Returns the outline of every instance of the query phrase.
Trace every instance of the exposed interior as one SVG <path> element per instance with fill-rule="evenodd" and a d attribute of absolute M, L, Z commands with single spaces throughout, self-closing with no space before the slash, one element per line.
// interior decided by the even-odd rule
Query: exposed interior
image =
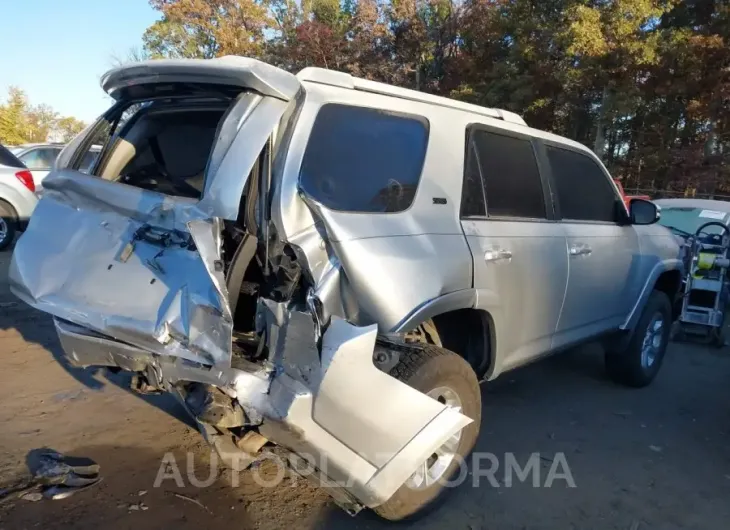
<path fill-rule="evenodd" d="M 126 111 L 104 139 L 106 146 L 100 160 L 93 173 L 103 178 L 170 195 L 191 198 L 200 198 L 203 190 L 205 171 L 218 128 L 231 102 L 230 98 L 191 100 L 181 99 L 145 102 L 133 105 Z"/>
<path fill-rule="evenodd" d="M 225 117 L 240 93 L 216 91 L 186 96 L 135 101 L 122 109 L 96 132 L 86 149 L 101 146 L 101 154 L 91 172 L 99 177 L 172 196 L 199 199 L 203 193 L 206 169 L 217 137 Z M 259 348 L 260 339 L 254 332 L 254 320 L 258 298 L 262 293 L 272 297 L 291 295 L 291 291 L 276 293 L 281 287 L 277 280 L 277 263 L 270 267 L 268 278 L 264 276 L 265 251 L 257 218 L 261 210 L 259 189 L 264 185 L 264 171 L 268 161 L 266 147 L 252 170 L 241 203 L 238 220 L 224 223 L 222 252 L 231 308 L 234 316 L 234 359 L 252 361 L 264 358 L 267 353 Z M 296 269 L 287 279 L 289 287 L 300 278 Z M 269 256 L 274 256 L 283 249 L 269 248 Z M 183 87 L 188 92 L 192 87 Z"/>

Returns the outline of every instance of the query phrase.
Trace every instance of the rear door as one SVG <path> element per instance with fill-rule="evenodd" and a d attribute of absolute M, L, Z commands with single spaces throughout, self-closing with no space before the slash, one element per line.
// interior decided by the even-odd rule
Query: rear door
<path fill-rule="evenodd" d="M 609 176 L 594 158 L 584 151 L 546 142 L 544 147 L 546 163 L 550 170 L 559 215 L 567 238 L 570 273 L 565 301 L 558 328 L 557 346 L 578 341 L 619 326 L 625 319 L 639 294 L 633 291 L 638 283 L 630 281 L 632 274 L 639 274 L 640 258 L 639 239 L 633 227 L 627 223 L 623 202 Z"/>
<path fill-rule="evenodd" d="M 476 124 L 468 128 L 462 208 L 462 226 L 474 258 L 474 283 L 479 299 L 479 307 L 489 309 L 499 333 L 496 343 L 502 370 L 513 367 L 549 350 L 563 301 L 568 273 L 565 236 L 561 226 L 553 220 L 552 205 L 546 192 L 546 181 L 542 178 L 531 137 L 518 133 Z"/>
<path fill-rule="evenodd" d="M 137 74 L 111 76 L 123 85 L 111 93 L 121 101 L 60 154 L 56 170 L 45 180 L 45 191 L 23 236 L 16 245 L 10 272 L 12 290 L 30 305 L 108 336 L 158 354 L 177 356 L 207 365 L 230 365 L 232 323 L 223 276 L 220 227 L 221 219 L 237 219 L 242 192 L 255 161 L 292 100 L 246 91 L 245 80 L 264 84 L 256 61 L 254 72 L 247 71 L 248 61 L 237 62 L 234 69 L 227 60 L 221 81 L 238 82 L 238 93 L 218 129 L 205 172 L 205 187 L 199 198 L 172 196 L 80 172 L 87 153 L 103 145 L 99 164 L 92 171 L 98 175 L 107 155 L 112 158 L 118 146 L 128 149 L 130 145 L 118 142 L 115 133 L 130 106 L 141 104 L 129 91 L 154 99 L 160 90 L 177 98 L 205 96 L 207 90 L 197 73 L 197 61 L 187 70 L 175 62 L 160 61 L 162 71 L 170 73 L 163 86 L 154 84 L 165 76 L 156 76 L 153 67 L 131 69 Z M 200 67 L 215 80 L 214 60 Z M 175 83 L 192 77 L 198 84 Z M 222 93 L 218 85 L 211 90 L 211 96 Z"/>

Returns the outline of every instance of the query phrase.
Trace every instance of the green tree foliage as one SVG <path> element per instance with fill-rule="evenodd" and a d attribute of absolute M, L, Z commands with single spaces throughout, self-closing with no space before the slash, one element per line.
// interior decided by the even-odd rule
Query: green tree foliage
<path fill-rule="evenodd" d="M 65 143 L 70 141 L 86 127 L 86 123 L 73 117 L 65 117 L 57 120 L 55 127 L 58 136 L 57 140 Z"/>
<path fill-rule="evenodd" d="M 10 87 L 5 103 L 0 105 L 0 144 L 16 145 L 25 143 L 53 141 L 68 141 L 85 127 L 84 123 L 72 117 L 61 118 L 51 107 L 42 104 L 34 106 L 30 104 L 24 92 L 16 87 Z"/>
<path fill-rule="evenodd" d="M 730 193 L 730 1 L 721 0 L 149 0 L 162 16 L 144 33 L 145 54 L 152 57 L 212 57 L 229 54 L 259 57 L 294 72 L 306 66 L 319 66 L 517 112 L 532 126 L 565 135 L 592 147 L 629 188 L 688 189 L 712 193 Z"/>

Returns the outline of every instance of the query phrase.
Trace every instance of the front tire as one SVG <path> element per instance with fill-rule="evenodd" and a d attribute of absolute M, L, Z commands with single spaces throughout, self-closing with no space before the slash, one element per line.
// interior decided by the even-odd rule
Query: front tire
<path fill-rule="evenodd" d="M 447 490 L 442 483 L 458 474 L 475 445 L 481 422 L 481 394 L 478 380 L 471 366 L 459 355 L 443 348 L 430 345 L 416 348 L 402 354 L 398 363 L 389 373 L 414 388 L 450 406 L 461 406 L 461 412 L 474 421 L 459 433 L 458 440 L 450 440 L 439 449 L 441 456 L 434 454 L 424 465 L 424 471 L 419 470 L 404 484 L 395 493 L 389 500 L 373 509 L 379 516 L 392 521 L 397 521 L 423 515 L 437 506 L 437 502 L 443 499 Z M 425 477 L 429 470 L 440 475 L 431 484 Z M 450 461 L 443 462 L 444 448 L 448 448 L 449 453 L 454 455 Z"/>
<path fill-rule="evenodd" d="M 664 358 L 671 330 L 672 318 L 671 304 L 667 295 L 663 292 L 656 290 L 652 292 L 630 340 L 623 350 L 607 352 L 605 358 L 606 369 L 610 377 L 617 383 L 632 387 L 639 388 L 649 385 L 658 373 Z"/>

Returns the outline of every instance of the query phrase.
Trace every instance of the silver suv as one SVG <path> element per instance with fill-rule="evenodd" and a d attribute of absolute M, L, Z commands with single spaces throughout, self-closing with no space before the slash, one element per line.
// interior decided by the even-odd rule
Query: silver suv
<path fill-rule="evenodd" d="M 628 212 L 605 168 L 588 149 L 570 140 L 529 128 L 519 116 L 361 79 L 337 72 L 307 67 L 296 76 L 252 59 L 228 57 L 211 60 L 154 61 L 113 70 L 103 77 L 102 86 L 118 103 L 60 153 L 29 227 L 16 246 L 10 275 L 13 292 L 32 306 L 52 314 L 64 349 L 72 364 L 129 370 L 137 390 L 175 392 L 227 465 L 244 468 L 268 447 L 290 460 L 294 470 L 316 479 L 350 513 L 368 506 L 387 519 L 404 519 L 431 505 L 474 446 L 481 422 L 480 382 L 566 347 L 601 338 L 607 346 L 606 363 L 611 377 L 634 387 L 649 384 L 661 366 L 681 277 L 679 251 L 673 235 L 656 223 L 659 214 L 653 203 L 637 200 Z M 89 175 L 77 171 L 89 148 L 104 146 Z"/>

